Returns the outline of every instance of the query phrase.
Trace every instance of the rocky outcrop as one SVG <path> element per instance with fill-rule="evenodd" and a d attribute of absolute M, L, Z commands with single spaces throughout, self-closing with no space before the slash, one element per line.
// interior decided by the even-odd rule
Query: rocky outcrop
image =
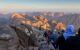
<path fill-rule="evenodd" d="M 18 38 L 14 30 L 7 25 L 0 25 L 0 50 L 18 50 Z"/>
<path fill-rule="evenodd" d="M 37 39 L 31 28 L 31 26 L 27 25 L 28 26 L 25 25 L 21 25 L 24 27 L 20 27 L 12 26 L 10 27 L 13 28 L 15 31 L 19 39 L 19 43 L 21 47 L 21 49 L 29 49 L 29 47 L 36 47 L 37 46 L 38 47 L 37 43 Z"/>

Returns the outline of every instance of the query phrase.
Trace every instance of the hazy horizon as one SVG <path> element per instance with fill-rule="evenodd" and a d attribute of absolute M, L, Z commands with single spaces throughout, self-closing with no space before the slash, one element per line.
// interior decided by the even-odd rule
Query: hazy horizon
<path fill-rule="evenodd" d="M 69 12 L 67 11 L 74 12 L 80 12 L 80 5 L 79 7 L 80 3 L 80 0 L 0 0 L 0 12 L 6 12 L 19 11 L 23 11 L 21 12 L 28 11 L 47 11 L 45 10 L 50 11 L 62 11 Z"/>

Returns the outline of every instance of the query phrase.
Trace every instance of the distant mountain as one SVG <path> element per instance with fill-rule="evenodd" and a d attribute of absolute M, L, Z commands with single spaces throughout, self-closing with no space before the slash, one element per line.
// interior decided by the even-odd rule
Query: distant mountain
<path fill-rule="evenodd" d="M 5 14 L 7 15 L 1 14 L 0 15 L 0 24 L 9 24 L 10 20 L 10 14 Z"/>
<path fill-rule="evenodd" d="M 65 23 L 66 25 L 73 24 L 75 26 L 75 30 L 76 29 L 80 27 L 80 15 L 78 14 L 68 14 L 70 15 L 66 15 L 63 17 L 54 17 L 53 20 L 57 20 L 56 21 Z"/>
<path fill-rule="evenodd" d="M 66 25 L 73 24 L 74 25 L 76 29 L 80 27 L 80 14 L 73 14 L 69 13 L 64 15 L 65 16 L 44 16 L 43 13 L 37 12 L 34 12 L 30 13 L 25 13 L 28 14 L 27 19 L 33 20 L 34 21 L 36 19 L 32 18 L 32 16 L 36 16 L 41 15 L 48 19 L 49 20 L 49 24 L 52 20 L 56 20 L 56 21 L 65 23 Z M 0 24 L 9 24 L 10 22 L 10 17 L 13 15 L 11 14 L 0 14 Z"/>
<path fill-rule="evenodd" d="M 5 18 L 0 18 L 0 24 L 9 24 L 9 20 Z"/>

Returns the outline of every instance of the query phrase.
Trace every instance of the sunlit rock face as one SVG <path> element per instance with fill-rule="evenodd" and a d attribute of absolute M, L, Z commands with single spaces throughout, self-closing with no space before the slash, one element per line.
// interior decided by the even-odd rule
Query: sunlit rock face
<path fill-rule="evenodd" d="M 32 18 L 36 19 L 33 21 L 27 18 L 24 17 L 26 17 L 25 14 L 13 13 L 11 18 L 12 18 L 13 21 L 12 22 L 17 24 L 21 24 L 21 23 L 26 25 L 26 24 L 30 25 L 34 27 L 43 29 L 48 30 L 50 29 L 50 26 L 48 22 L 48 19 L 47 19 L 40 15 L 41 16 L 33 16 Z M 27 15 L 27 17 L 28 17 L 28 16 Z"/>
<path fill-rule="evenodd" d="M 32 23 L 32 21 L 28 20 L 24 20 L 22 21 L 21 22 L 21 23 L 31 25 Z"/>
<path fill-rule="evenodd" d="M 18 38 L 14 30 L 9 27 L 10 26 L 4 25 L 0 25 L 0 50 L 17 50 L 18 48 L 17 49 L 18 43 Z"/>
<path fill-rule="evenodd" d="M 25 14 L 15 13 L 13 13 L 12 15 L 12 19 L 13 18 L 17 19 L 15 18 L 19 19 L 22 18 L 20 19 L 25 18 Z"/>

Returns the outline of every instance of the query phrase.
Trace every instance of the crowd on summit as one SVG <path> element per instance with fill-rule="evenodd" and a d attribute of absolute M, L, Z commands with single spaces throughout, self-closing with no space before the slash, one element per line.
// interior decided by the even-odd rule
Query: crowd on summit
<path fill-rule="evenodd" d="M 58 24 L 54 23 L 54 25 L 51 30 L 45 31 L 45 33 L 44 34 L 48 42 L 48 43 L 52 43 L 52 44 L 56 50 L 80 50 L 80 27 L 76 32 L 75 29 L 74 25 L 70 25 L 66 26 L 62 23 L 56 23 Z"/>

